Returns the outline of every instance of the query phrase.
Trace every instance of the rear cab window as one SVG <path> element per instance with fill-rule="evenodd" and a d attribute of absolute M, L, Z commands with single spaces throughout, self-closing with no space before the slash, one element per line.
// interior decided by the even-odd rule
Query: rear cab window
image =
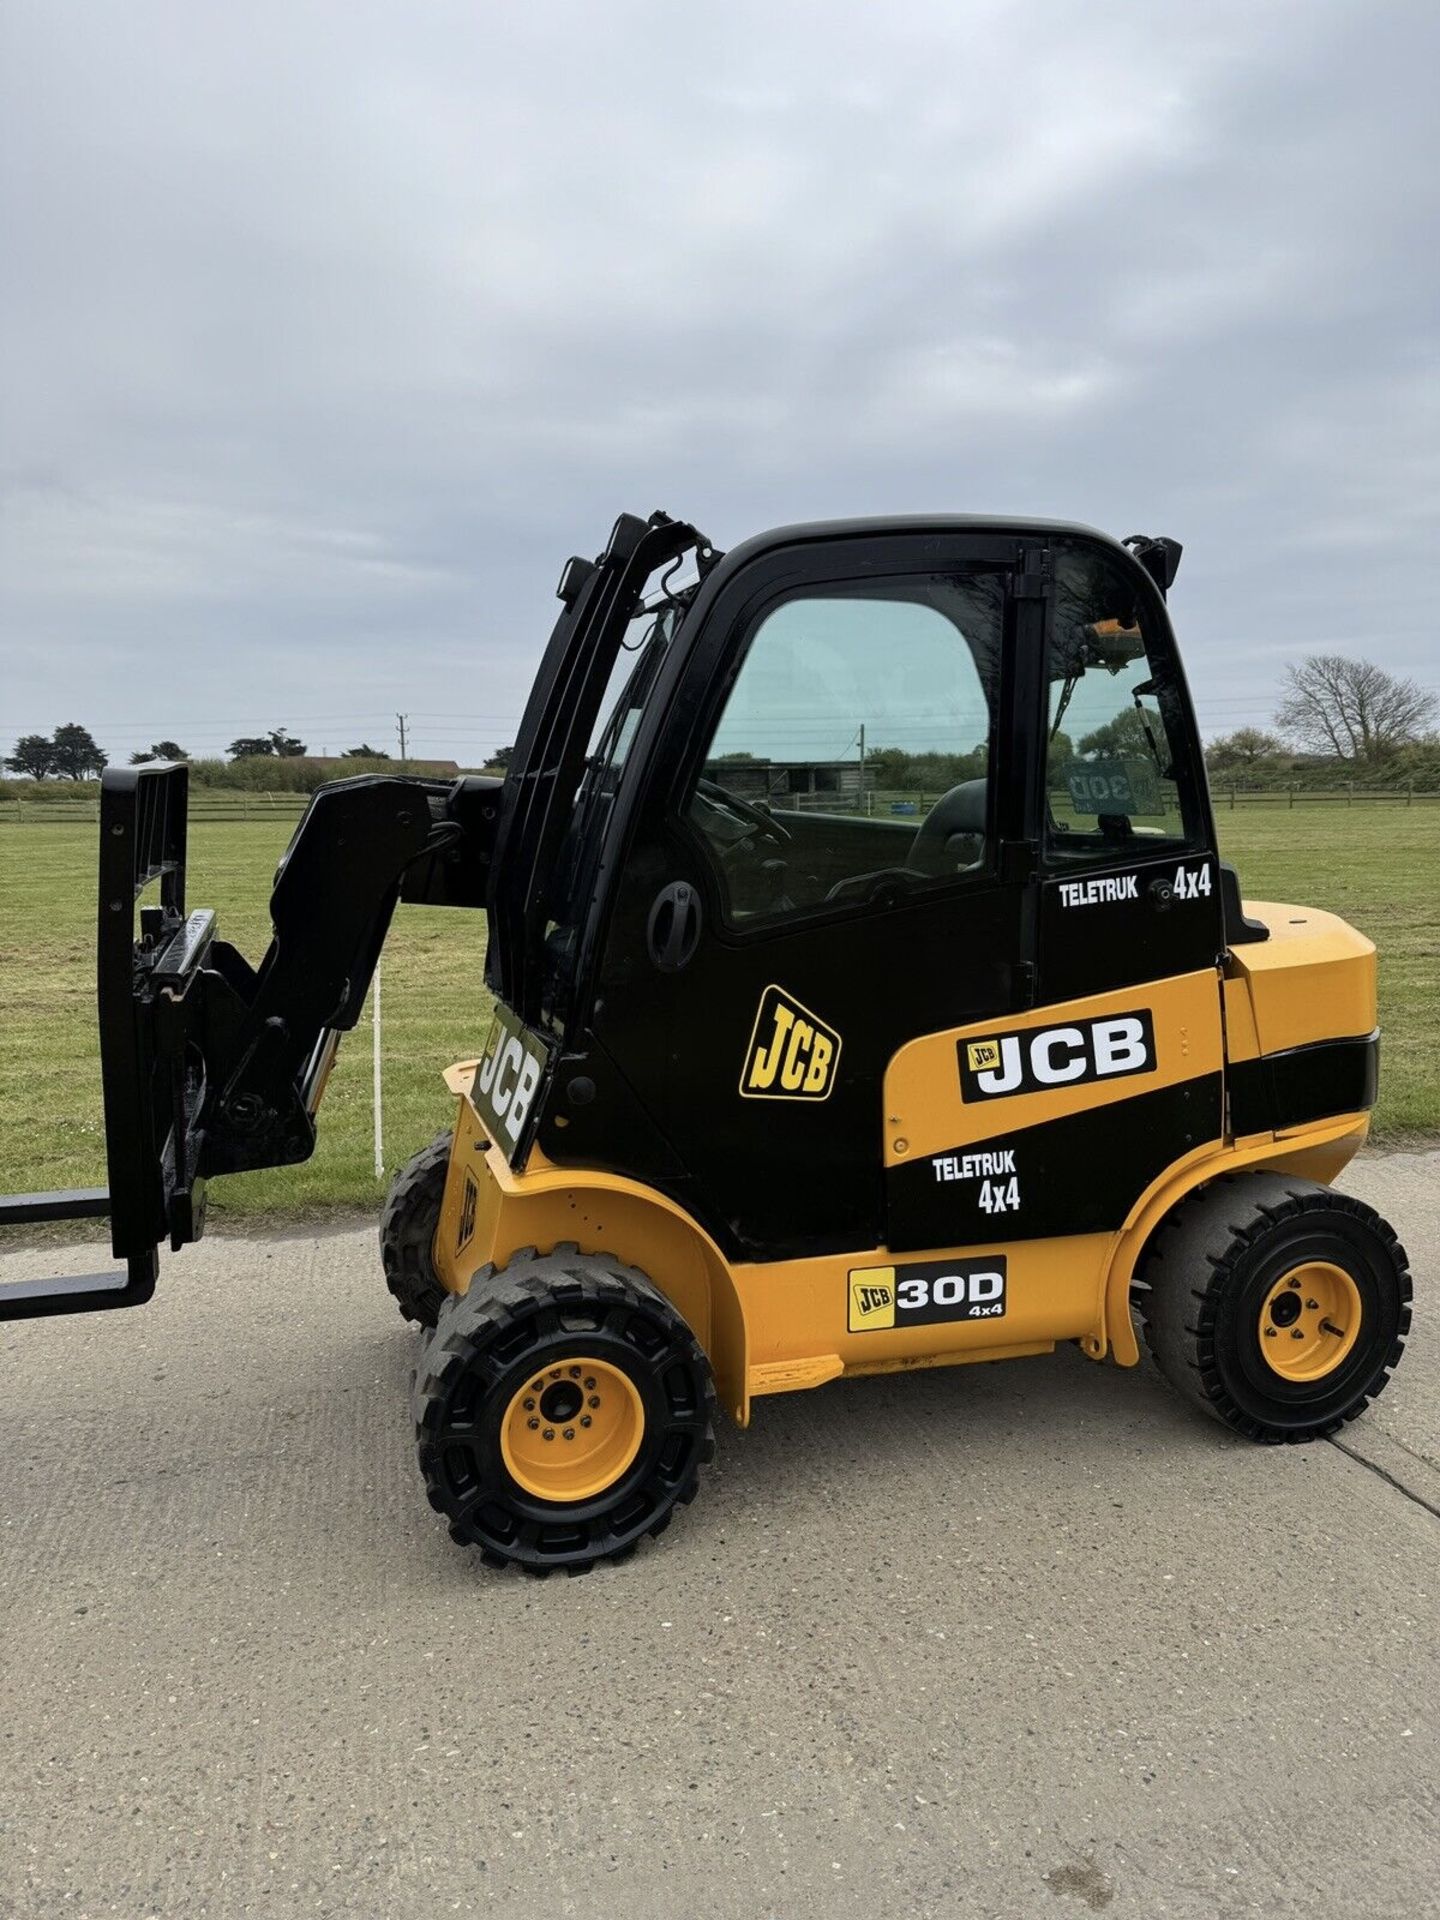
<path fill-rule="evenodd" d="M 1049 648 L 1044 859 L 1051 873 L 1142 860 L 1161 853 L 1184 854 L 1204 846 L 1203 823 L 1189 763 L 1183 701 L 1166 646 L 1147 627 L 1147 616 L 1124 569 L 1102 550 L 1063 545 L 1057 550 L 1055 606 Z"/>

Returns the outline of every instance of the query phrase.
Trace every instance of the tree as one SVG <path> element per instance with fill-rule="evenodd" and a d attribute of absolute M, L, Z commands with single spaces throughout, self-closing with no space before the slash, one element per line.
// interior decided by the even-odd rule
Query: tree
<path fill-rule="evenodd" d="M 153 761 L 188 761 L 191 756 L 177 743 L 166 739 L 152 744 L 148 750 L 131 754 L 130 765 L 146 764 Z"/>
<path fill-rule="evenodd" d="M 107 763 L 107 758 L 87 728 L 76 722 L 57 727 L 53 740 L 54 769 L 62 777 L 77 781 L 102 771 Z"/>
<path fill-rule="evenodd" d="M 242 736 L 232 741 L 226 750 L 229 757 L 234 760 L 273 756 L 275 750 L 270 736 Z"/>
<path fill-rule="evenodd" d="M 294 738 L 283 728 L 272 729 L 269 736 L 275 755 L 282 758 L 303 757 L 307 752 L 306 744 Z"/>
<path fill-rule="evenodd" d="M 1075 745 L 1070 735 L 1062 729 L 1058 729 L 1050 736 L 1047 752 L 1047 770 L 1050 776 L 1062 776 L 1076 756 Z"/>
<path fill-rule="evenodd" d="M 380 760 L 388 760 L 391 756 L 386 752 L 363 743 L 361 745 L 345 750 L 342 754 L 341 758 L 362 758 Z"/>
<path fill-rule="evenodd" d="M 44 735 L 31 734 L 18 738 L 13 753 L 3 762 L 8 770 L 40 780 L 54 772 L 56 767 L 54 741 Z"/>
<path fill-rule="evenodd" d="M 1283 743 L 1276 735 L 1254 727 L 1243 727 L 1230 735 L 1217 737 L 1206 747 L 1206 761 L 1211 768 L 1219 771 L 1253 766 L 1256 762 L 1279 755 L 1283 750 Z"/>
<path fill-rule="evenodd" d="M 1276 724 L 1302 748 L 1348 760 L 1377 764 L 1420 737 L 1440 706 L 1440 700 L 1410 680 L 1397 678 L 1369 662 L 1353 660 L 1341 655 L 1312 655 L 1287 668 L 1285 696 L 1276 713 Z"/>
<path fill-rule="evenodd" d="M 508 769 L 515 752 L 515 747 L 512 743 L 496 749 L 489 757 L 487 764 L 504 770 Z"/>
<path fill-rule="evenodd" d="M 1151 755 L 1152 749 L 1146 718 L 1138 709 L 1131 707 L 1120 710 L 1113 719 L 1079 740 L 1078 747 L 1079 754 L 1115 758 Z M 1151 721 L 1150 725 L 1159 738 L 1161 730 L 1158 722 Z"/>

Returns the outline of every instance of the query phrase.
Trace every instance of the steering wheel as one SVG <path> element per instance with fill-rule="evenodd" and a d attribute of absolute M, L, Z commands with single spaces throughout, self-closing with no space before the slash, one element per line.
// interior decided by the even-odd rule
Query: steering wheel
<path fill-rule="evenodd" d="M 793 837 L 789 829 L 785 827 L 768 812 L 735 794 L 717 782 L 702 778 L 697 783 L 696 791 L 712 805 L 749 823 L 750 831 L 742 838 L 747 839 L 757 835 L 778 847 L 787 846 Z"/>

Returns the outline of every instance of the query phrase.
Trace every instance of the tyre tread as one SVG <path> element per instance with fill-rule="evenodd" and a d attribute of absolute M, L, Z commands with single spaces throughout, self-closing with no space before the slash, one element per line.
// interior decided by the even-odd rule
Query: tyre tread
<path fill-rule="evenodd" d="M 438 1226 L 451 1150 L 452 1134 L 448 1129 L 410 1158 L 392 1182 L 381 1217 L 379 1239 L 386 1284 L 403 1317 L 427 1329 L 434 1329 L 443 1302 L 449 1297 L 433 1266 L 433 1239 Z"/>
<path fill-rule="evenodd" d="M 603 1253 L 584 1254 L 569 1244 L 542 1256 L 531 1246 L 516 1252 L 503 1267 L 487 1265 L 476 1274 L 466 1294 L 447 1296 L 434 1332 L 424 1348 L 414 1375 L 411 1406 L 422 1474 L 431 1506 L 448 1519 L 450 1536 L 459 1544 L 478 1546 L 484 1564 L 498 1569 L 513 1564 L 537 1578 L 562 1569 L 577 1575 L 600 1563 L 617 1564 L 633 1554 L 638 1539 L 630 1538 L 574 1561 L 537 1562 L 480 1536 L 463 1518 L 452 1515 L 436 1457 L 435 1434 L 442 1422 L 447 1395 L 458 1374 L 470 1368 L 497 1332 L 533 1314 L 535 1306 L 553 1302 L 612 1304 L 637 1298 L 691 1342 L 703 1391 L 703 1425 L 687 1475 L 664 1508 L 640 1529 L 657 1539 L 671 1523 L 675 1507 L 692 1503 L 699 1488 L 699 1468 L 713 1459 L 716 1396 L 708 1363 L 676 1308 L 642 1271 Z"/>
<path fill-rule="evenodd" d="M 1158 1227 L 1138 1264 L 1133 1299 L 1147 1344 L 1160 1371 L 1183 1397 L 1229 1428 L 1261 1444 L 1300 1443 L 1330 1436 L 1358 1415 L 1383 1391 L 1403 1351 L 1411 1317 L 1412 1285 L 1405 1253 L 1393 1228 L 1364 1202 L 1299 1177 L 1267 1172 L 1225 1174 L 1186 1198 Z M 1360 1220 L 1381 1240 L 1395 1270 L 1400 1296 L 1398 1332 L 1384 1361 L 1346 1405 L 1309 1423 L 1284 1428 L 1269 1423 L 1242 1408 L 1224 1382 L 1214 1338 L 1220 1302 L 1242 1259 L 1268 1231 L 1323 1208 Z M 1206 1283 L 1198 1288 L 1188 1277 L 1208 1272 Z"/>

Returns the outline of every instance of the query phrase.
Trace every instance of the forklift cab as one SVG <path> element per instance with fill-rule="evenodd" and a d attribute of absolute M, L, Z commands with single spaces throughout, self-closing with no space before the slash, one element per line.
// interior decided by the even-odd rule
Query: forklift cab
<path fill-rule="evenodd" d="M 561 586 L 568 599 L 507 783 L 492 899 L 491 986 L 545 1048 L 514 1164 L 533 1138 L 554 1165 L 601 1166 L 671 1195 L 733 1260 L 772 1260 L 856 1247 L 915 1248 L 1116 1228 L 1163 1163 L 1220 1131 L 1222 897 L 1199 742 L 1162 594 L 1178 549 L 1146 542 L 1149 559 L 1082 527 L 953 519 L 829 524 L 778 529 L 718 558 L 689 528 L 621 521 L 611 544 L 631 545 L 628 589 L 587 621 L 583 603 L 598 581 L 573 561 Z M 890 1072 L 923 1037 L 1010 1019 L 1049 1004 L 1070 1009 L 1037 1066 L 1041 1102 L 996 1088 L 968 1114 L 954 1063 L 922 1098 L 924 1115 L 891 1115 Z M 1131 1017 L 1148 982 L 1188 983 L 1189 1071 L 1161 1071 L 1144 1094 L 1116 1103 L 1084 1019 Z M 608 680 L 612 705 L 587 717 L 584 687 Z M 935 1172 L 944 1159 L 972 1170 L 959 1179 Z M 545 685 L 570 692 L 548 712 Z"/>

